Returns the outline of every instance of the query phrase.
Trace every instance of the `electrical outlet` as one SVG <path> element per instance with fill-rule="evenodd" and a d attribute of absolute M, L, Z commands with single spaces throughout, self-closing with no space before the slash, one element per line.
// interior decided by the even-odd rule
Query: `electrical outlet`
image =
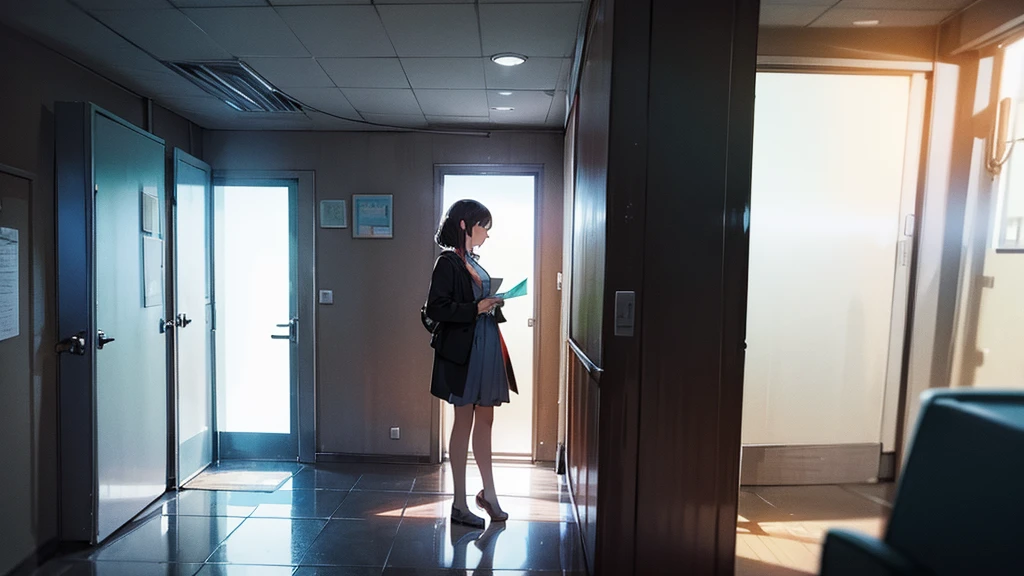
<path fill-rule="evenodd" d="M 400 428 L 398 427 L 391 427 L 390 432 L 390 437 L 392 440 L 396 440 L 400 439 Z"/>
<path fill-rule="evenodd" d="M 319 290 L 319 304 L 333 304 L 333 290 Z"/>

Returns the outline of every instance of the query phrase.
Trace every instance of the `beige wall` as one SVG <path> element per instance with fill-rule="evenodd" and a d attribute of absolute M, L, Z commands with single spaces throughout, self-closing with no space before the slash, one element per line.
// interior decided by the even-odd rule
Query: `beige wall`
<path fill-rule="evenodd" d="M 0 90 L 0 163 L 35 175 L 30 226 L 22 233 L 31 235 L 32 290 L 22 298 L 31 298 L 29 377 L 20 376 L 17 367 L 0 366 L 0 386 L 23 389 L 17 397 L 30 398 L 30 409 L 17 405 L 0 405 L 0 481 L 0 573 L 5 573 L 39 548 L 57 537 L 57 389 L 54 347 L 58 337 L 55 333 L 53 142 L 53 106 L 55 101 L 90 101 L 138 125 L 143 124 L 146 109 L 144 100 L 10 29 L 0 26 L 0 75 L 5 89 Z M 190 130 L 194 139 L 202 131 L 176 115 L 154 105 L 154 133 L 167 139 L 168 149 L 175 145 L 188 150 Z"/>
<path fill-rule="evenodd" d="M 562 224 L 562 135 L 557 133 L 495 133 L 489 137 L 385 133 L 207 132 L 204 137 L 205 159 L 217 170 L 316 170 L 316 199 L 350 199 L 352 194 L 394 194 L 394 240 L 355 240 L 350 229 L 317 229 L 316 288 L 334 290 L 334 305 L 317 307 L 317 403 L 319 452 L 370 455 L 430 456 L 433 399 L 428 392 L 432 352 L 417 312 L 425 299 L 435 252 L 432 237 L 437 224 L 434 173 L 435 164 L 544 164 L 538 250 L 541 266 L 538 329 L 540 355 L 536 383 L 536 453 L 539 460 L 553 460 L 557 435 L 560 294 L 556 288 L 556 276 L 561 266 Z M 401 440 L 389 439 L 390 426 L 401 426 Z"/>

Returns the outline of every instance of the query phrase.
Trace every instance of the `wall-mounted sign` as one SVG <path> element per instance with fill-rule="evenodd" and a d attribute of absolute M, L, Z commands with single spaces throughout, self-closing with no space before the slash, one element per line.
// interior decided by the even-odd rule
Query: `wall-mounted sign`
<path fill-rule="evenodd" d="M 344 200 L 322 200 L 320 203 L 320 228 L 348 228 L 346 201 Z"/>
<path fill-rule="evenodd" d="M 353 209 L 353 238 L 393 238 L 393 195 L 353 195 L 352 199 Z"/>

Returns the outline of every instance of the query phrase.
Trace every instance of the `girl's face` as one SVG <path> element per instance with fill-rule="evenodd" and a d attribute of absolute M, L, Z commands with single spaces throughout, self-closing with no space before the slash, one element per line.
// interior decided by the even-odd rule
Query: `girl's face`
<path fill-rule="evenodd" d="M 489 238 L 489 232 L 490 226 L 484 227 L 479 224 L 475 224 L 467 233 L 467 249 L 472 251 L 483 245 L 487 238 Z M 465 230 L 465 223 L 463 223 L 463 227 Z"/>

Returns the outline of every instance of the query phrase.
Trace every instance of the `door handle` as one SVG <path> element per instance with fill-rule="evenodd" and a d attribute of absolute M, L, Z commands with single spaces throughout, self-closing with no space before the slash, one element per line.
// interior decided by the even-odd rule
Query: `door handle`
<path fill-rule="evenodd" d="M 102 330 L 100 330 L 97 333 L 98 342 L 97 340 L 97 349 L 103 350 L 104 346 L 115 341 L 115 338 L 111 337 L 108 338 Z"/>
<path fill-rule="evenodd" d="M 177 314 L 176 325 L 183 328 L 191 324 L 193 320 L 188 318 L 185 313 Z"/>
<path fill-rule="evenodd" d="M 67 353 L 74 355 L 85 356 L 85 332 L 81 331 L 75 335 L 58 342 L 55 348 L 58 354 Z"/>
<path fill-rule="evenodd" d="M 297 342 L 297 330 L 298 318 L 293 318 L 286 324 L 277 324 L 276 326 L 280 328 L 289 328 L 289 333 L 286 335 L 271 334 L 271 339 L 289 340 L 292 342 Z"/>

